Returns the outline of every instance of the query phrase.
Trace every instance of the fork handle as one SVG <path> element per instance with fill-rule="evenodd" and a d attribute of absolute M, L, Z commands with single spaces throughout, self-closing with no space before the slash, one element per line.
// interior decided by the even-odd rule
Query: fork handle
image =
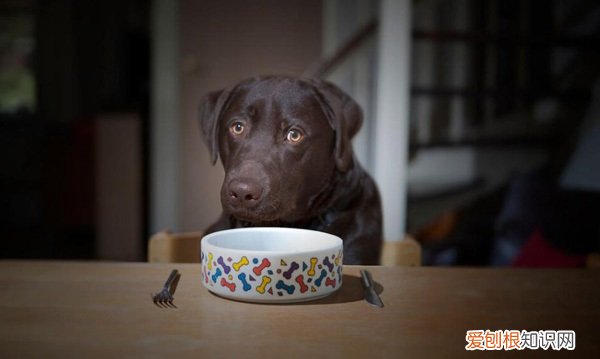
<path fill-rule="evenodd" d="M 175 278 L 170 285 L 170 286 L 168 289 L 171 295 L 174 295 L 175 292 L 181 275 L 182 274 L 178 273 L 177 274 Z"/>
<path fill-rule="evenodd" d="M 361 270 L 360 272 L 362 281 L 365 288 L 368 288 L 373 286 L 373 282 L 372 277 L 370 272 L 366 270 Z"/>
<path fill-rule="evenodd" d="M 167 280 L 164 285 L 164 288 L 170 288 L 171 285 L 173 281 L 174 281 L 178 274 L 178 270 L 176 269 L 174 269 L 170 274 Z"/>

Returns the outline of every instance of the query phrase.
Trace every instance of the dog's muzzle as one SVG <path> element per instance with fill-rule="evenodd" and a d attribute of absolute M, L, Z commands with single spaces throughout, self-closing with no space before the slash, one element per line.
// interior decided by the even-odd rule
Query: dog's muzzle
<path fill-rule="evenodd" d="M 230 205 L 234 208 L 246 209 L 246 210 L 255 208 L 260 202 L 262 198 L 264 190 L 262 186 L 257 181 L 250 179 L 234 179 L 228 183 L 228 200 Z"/>

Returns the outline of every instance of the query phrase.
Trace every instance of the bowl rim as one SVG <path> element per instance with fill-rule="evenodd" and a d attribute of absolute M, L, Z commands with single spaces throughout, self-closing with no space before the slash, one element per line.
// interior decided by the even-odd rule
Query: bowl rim
<path fill-rule="evenodd" d="M 246 255 L 250 254 L 266 256 L 267 255 L 293 256 L 300 255 L 306 255 L 314 253 L 320 253 L 328 251 L 343 249 L 343 240 L 338 236 L 325 232 L 307 229 L 282 227 L 247 227 L 243 228 L 228 229 L 214 232 L 206 235 L 201 239 L 201 250 L 204 251 L 210 250 L 217 251 L 226 251 L 229 253 L 240 255 Z M 229 233 L 236 232 L 266 232 L 264 231 L 275 232 L 285 232 L 289 231 L 311 233 L 317 232 L 318 234 L 329 238 L 334 241 L 334 244 L 322 248 L 316 249 L 290 251 L 272 250 L 263 250 L 241 249 L 222 247 L 216 245 L 209 242 L 211 238 L 221 235 L 225 232 Z"/>

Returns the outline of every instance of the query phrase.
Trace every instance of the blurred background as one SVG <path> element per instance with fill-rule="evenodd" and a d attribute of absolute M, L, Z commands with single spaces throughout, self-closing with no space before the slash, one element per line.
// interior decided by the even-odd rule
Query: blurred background
<path fill-rule="evenodd" d="M 219 191 L 224 172 L 219 164 L 212 167 L 198 128 L 197 110 L 201 96 L 257 74 L 320 76 L 339 85 L 359 102 L 365 113 L 363 128 L 354 141 L 356 156 L 377 181 L 384 201 L 385 240 L 401 240 L 407 233 L 422 244 L 425 265 L 583 267 L 590 254 L 600 252 L 600 3 L 593 0 L 288 0 L 221 1 L 65 0 L 4 0 L 0 2 L 0 216 L 2 258 L 145 260 L 149 235 L 164 229 L 180 232 L 203 230 L 220 215 Z"/>

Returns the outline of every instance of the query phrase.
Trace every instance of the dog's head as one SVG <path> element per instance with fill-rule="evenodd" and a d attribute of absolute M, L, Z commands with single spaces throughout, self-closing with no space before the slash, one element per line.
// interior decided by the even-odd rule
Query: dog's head
<path fill-rule="evenodd" d="M 317 215 L 331 188 L 335 172 L 348 172 L 354 164 L 351 140 L 362 124 L 362 112 L 357 103 L 335 86 L 321 80 L 304 80 L 287 77 L 272 76 L 249 79 L 230 88 L 208 94 L 202 100 L 200 108 L 200 126 L 214 165 L 220 155 L 226 173 L 221 192 L 221 200 L 224 211 L 243 221 L 254 223 L 283 222 L 295 222 Z"/>

